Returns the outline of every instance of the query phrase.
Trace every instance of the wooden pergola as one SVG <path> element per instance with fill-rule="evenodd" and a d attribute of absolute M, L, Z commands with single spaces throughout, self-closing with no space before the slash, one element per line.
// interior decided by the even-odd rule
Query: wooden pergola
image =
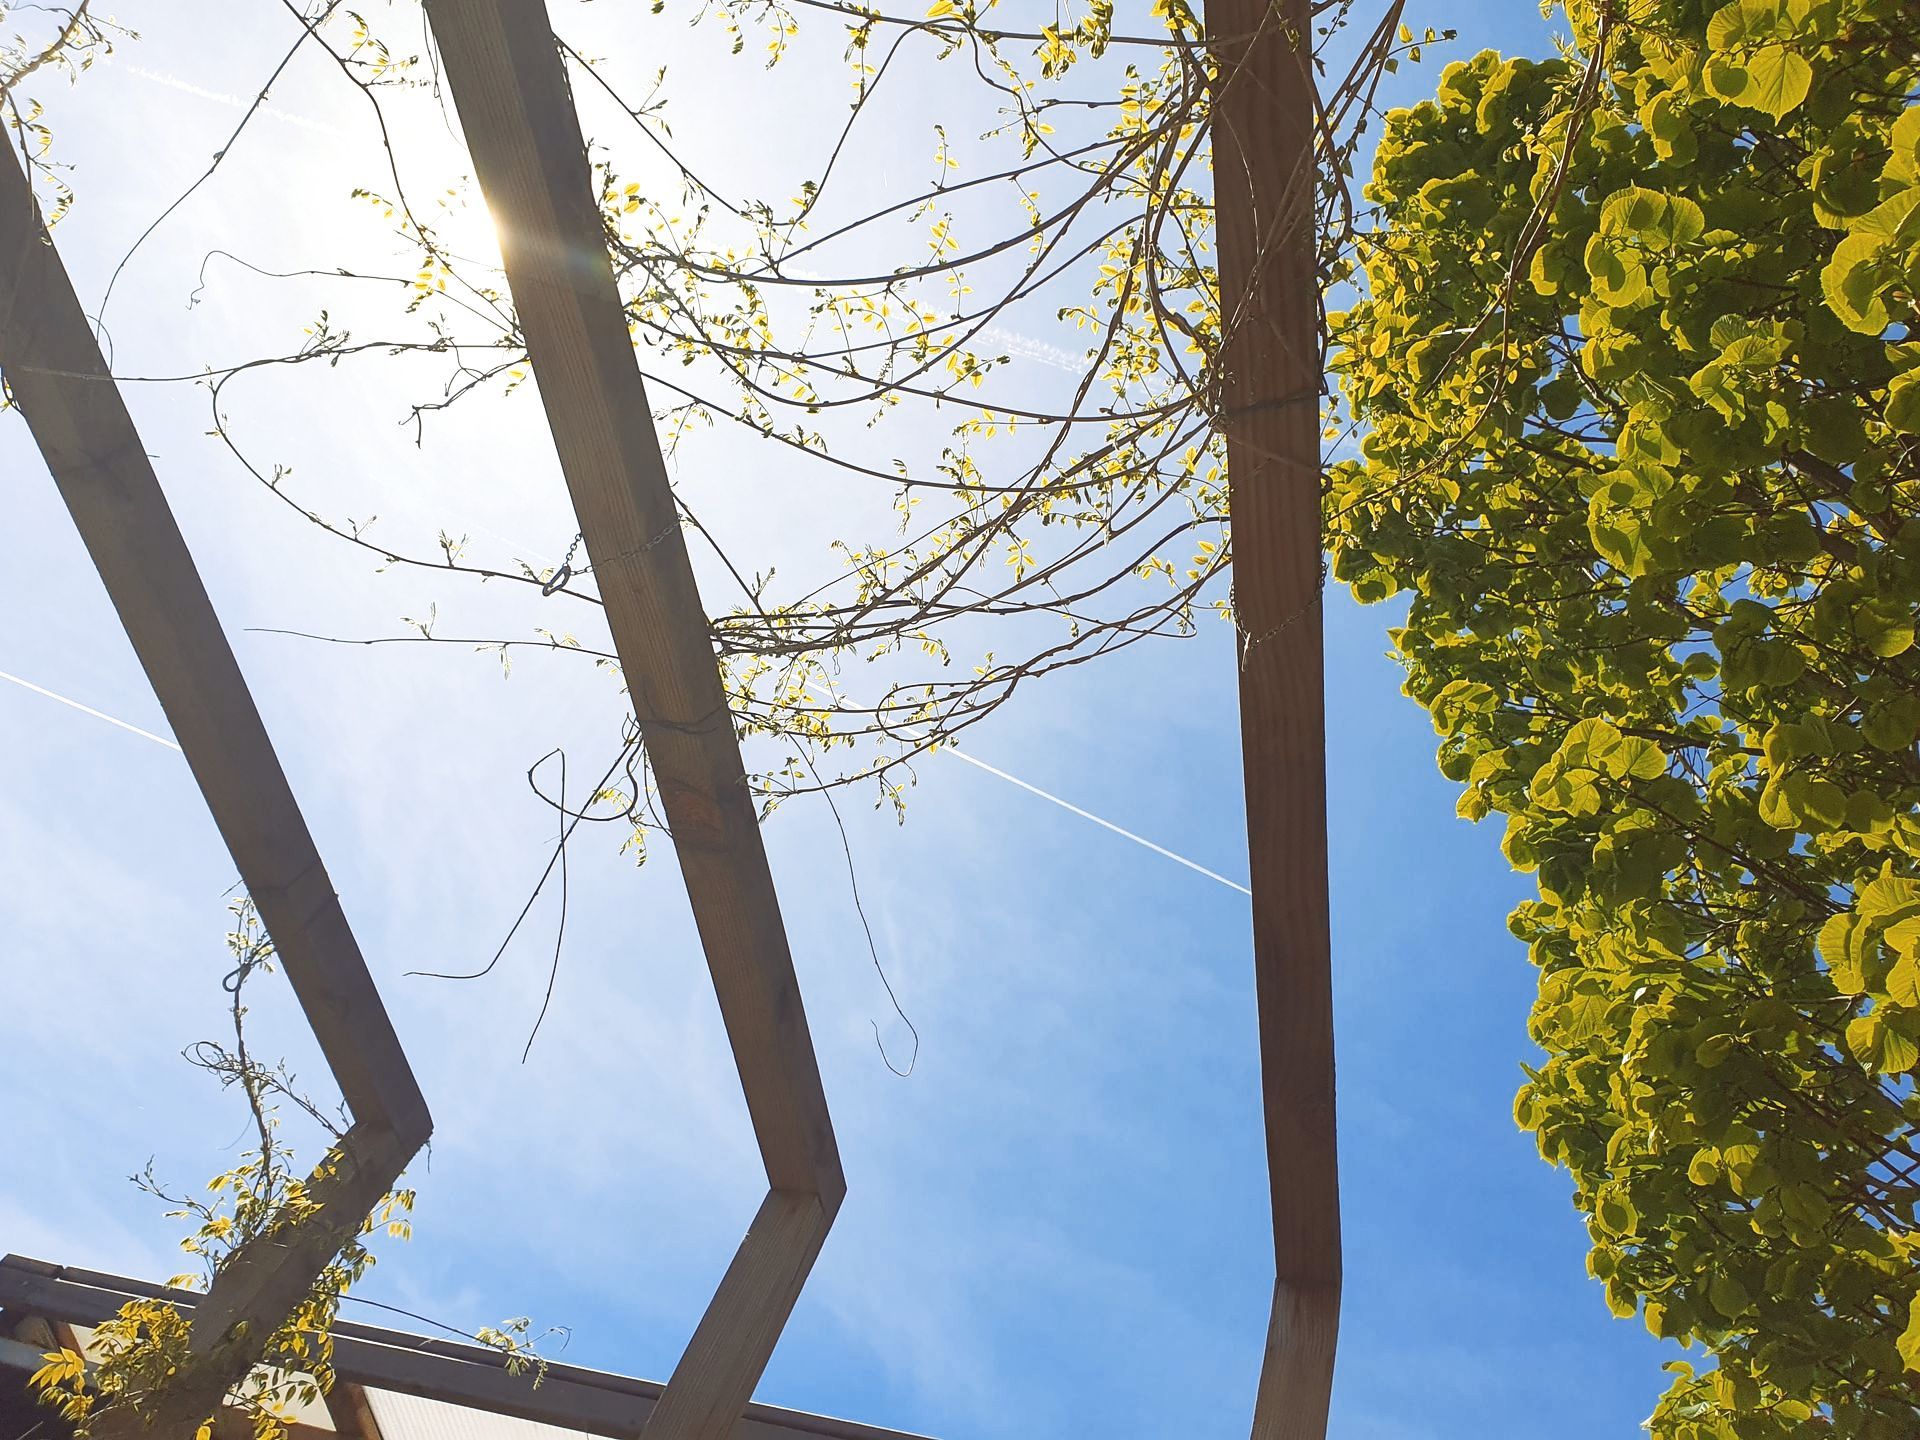
<path fill-rule="evenodd" d="M 318 1211 L 299 1225 L 244 1245 L 228 1258 L 195 1314 L 190 1340 L 198 1362 L 170 1394 L 155 1423 L 187 1434 L 253 1366 L 266 1344 L 431 1134 L 431 1116 L 269 737 L 136 430 L 42 219 L 20 159 L 9 146 L 0 166 L 0 371 L 25 418 L 256 907 L 354 1122 L 307 1184 Z"/>
<path fill-rule="evenodd" d="M 654 772 L 764 1164 L 769 1191 L 676 1368 L 635 1431 L 638 1440 L 715 1440 L 747 1434 L 742 1418 L 847 1189 L 755 808 L 611 264 L 582 134 L 544 0 L 424 0 L 446 77 L 500 241 L 515 308 Z M 1325 1436 L 1340 1293 L 1322 705 L 1318 272 L 1314 201 L 1316 127 L 1309 0 L 1213 0 L 1215 181 L 1224 349 L 1220 413 L 1228 447 L 1256 976 L 1277 1277 L 1253 1428 L 1256 1440 Z M 210 1358 L 190 1406 L 238 1381 L 330 1256 L 430 1133 L 428 1113 L 203 588 L 16 161 L 0 163 L 0 362 L 259 909 L 355 1118 L 343 1179 L 326 1191 L 328 1223 L 297 1248 L 239 1256 L 193 1313 L 194 1347 Z"/>
<path fill-rule="evenodd" d="M 431 1440 L 447 1430 L 383 1429 L 377 1416 L 380 1394 L 410 1396 L 486 1416 L 506 1417 L 609 1440 L 639 1440 L 665 1388 L 656 1382 L 550 1361 L 541 1368 L 537 1386 L 527 1373 L 516 1373 L 496 1348 L 341 1320 L 331 1329 L 336 1384 L 323 1400 L 334 1429 L 295 1423 L 287 1440 Z M 48 1341 L 84 1351 L 84 1332 L 113 1317 L 130 1300 L 160 1301 L 190 1314 L 206 1299 L 197 1293 L 14 1255 L 0 1256 L 0 1368 L 29 1373 L 39 1368 Z M 748 1404 L 732 1432 L 733 1440 L 928 1440 L 902 1432 L 768 1405 Z M 216 1426 L 217 1440 L 243 1440 L 252 1433 L 250 1424 Z M 8 1336 L 12 1330 L 39 1331 L 43 1343 L 35 1345 Z M 226 1421 L 245 1421 L 231 1412 Z"/>

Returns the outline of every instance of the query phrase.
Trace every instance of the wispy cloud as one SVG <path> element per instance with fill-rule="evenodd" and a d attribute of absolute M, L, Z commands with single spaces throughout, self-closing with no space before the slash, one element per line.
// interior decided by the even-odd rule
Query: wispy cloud
<path fill-rule="evenodd" d="M 243 111 L 253 104 L 253 97 L 210 89 L 172 74 L 119 60 L 108 60 L 109 64 L 114 68 L 161 86 L 237 110 Z M 282 123 L 330 137 L 344 137 L 346 132 L 331 123 L 285 109 L 268 101 L 261 104 L 259 113 Z"/>
<path fill-rule="evenodd" d="M 1009 354 L 1076 375 L 1084 372 L 1088 362 L 1086 356 L 1047 341 L 998 326 L 986 328 L 981 334 L 981 340 L 1001 348 Z"/>

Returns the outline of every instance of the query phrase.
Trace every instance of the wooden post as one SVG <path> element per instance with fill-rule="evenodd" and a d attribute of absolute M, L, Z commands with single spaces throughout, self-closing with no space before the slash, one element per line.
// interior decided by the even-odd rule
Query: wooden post
<path fill-rule="evenodd" d="M 197 1359 L 165 1396 L 154 1422 L 162 1433 L 188 1433 L 211 1414 L 432 1131 L 430 1114 L 163 491 L 49 235 L 19 158 L 10 144 L 0 166 L 0 368 L 92 558 L 354 1118 L 353 1127 L 307 1182 L 318 1209 L 287 1231 L 258 1238 L 230 1256 L 197 1310 L 190 1341 Z"/>
<path fill-rule="evenodd" d="M 427 0 L 426 8 L 476 173 L 496 225 L 517 315 L 661 797 L 769 1182 L 770 1192 L 647 1425 L 648 1440 L 721 1440 L 731 1432 L 762 1372 L 844 1196 L 845 1180 L 752 796 L 613 271 L 579 122 L 543 0 Z"/>
<path fill-rule="evenodd" d="M 323 1398 L 337 1434 L 350 1440 L 385 1440 L 363 1386 L 353 1381 L 341 1379 L 336 1375 L 335 1383 Z"/>
<path fill-rule="evenodd" d="M 1207 21 L 1218 77 L 1212 101 L 1216 218 L 1223 333 L 1221 406 L 1228 448 L 1235 608 L 1240 634 L 1240 693 L 1262 1077 L 1275 1244 L 1276 1292 L 1252 1430 L 1256 1440 L 1322 1440 L 1327 1420 L 1341 1285 L 1327 864 L 1321 584 L 1320 396 L 1322 371 L 1314 194 L 1315 113 L 1310 0 L 1208 0 Z"/>

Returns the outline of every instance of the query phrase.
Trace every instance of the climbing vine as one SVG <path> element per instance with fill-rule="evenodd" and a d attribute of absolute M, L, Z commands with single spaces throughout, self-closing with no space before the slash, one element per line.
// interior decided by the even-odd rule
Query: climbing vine
<path fill-rule="evenodd" d="M 60 75 L 74 81 L 100 57 L 112 54 L 116 40 L 138 38 L 111 19 L 94 13 L 91 0 L 82 0 L 70 7 L 0 1 L 0 135 L 15 141 L 33 179 L 46 188 L 46 224 L 55 225 L 71 208 L 74 196 L 59 166 L 51 158 L 53 135 L 42 103 L 22 88 Z"/>
<path fill-rule="evenodd" d="M 410 1238 L 414 1191 L 400 1187 L 383 1196 L 321 1268 L 307 1291 L 261 1346 L 253 1346 L 243 1333 L 232 1338 L 255 1355 L 239 1384 L 229 1387 L 217 1377 L 231 1372 L 206 1348 L 191 1347 L 193 1313 L 163 1299 L 135 1298 L 93 1330 L 86 1355 L 66 1346 L 47 1353 L 31 1384 L 84 1437 L 183 1432 L 179 1426 L 197 1426 L 198 1440 L 211 1437 L 216 1409 L 227 1408 L 250 1421 L 256 1440 L 285 1440 L 299 1408 L 319 1401 L 334 1387 L 333 1330 L 341 1302 L 374 1264 L 373 1240 Z M 207 1293 L 224 1270 L 258 1248 L 291 1250 L 304 1229 L 336 1226 L 319 1194 L 351 1160 L 342 1150 L 343 1122 L 300 1093 L 284 1065 L 267 1066 L 250 1052 L 245 1035 L 243 993 L 249 978 L 271 971 L 275 951 L 249 900 L 232 905 L 235 927 L 228 935 L 231 1044 L 204 1040 L 187 1050 L 188 1060 L 246 1098 L 256 1145 L 197 1194 L 169 1192 L 148 1166 L 133 1182 L 171 1207 L 167 1215 L 192 1227 L 179 1244 L 199 1268 L 170 1278 L 168 1285 Z M 468 1337 L 499 1350 L 510 1373 L 529 1373 L 536 1385 L 545 1370 L 527 1319 L 481 1329 Z M 330 1138 L 329 1148 L 312 1172 L 303 1171 L 281 1133 L 281 1106 L 291 1106 Z"/>
<path fill-rule="evenodd" d="M 794 584 L 703 521 L 696 487 L 680 487 L 681 522 L 698 557 L 716 562 L 710 627 L 718 661 L 762 800 L 858 781 L 898 804 L 917 756 L 948 743 L 1040 677 L 1160 636 L 1190 634 L 1205 613 L 1231 614 L 1223 442 L 1214 420 L 1221 324 L 1212 254 L 1210 99 L 1219 71 L 1201 11 L 1179 0 L 1072 5 L 1036 29 L 989 0 L 894 10 L 836 0 L 730 0 L 694 8 L 652 7 L 727 36 L 743 86 L 786 60 L 804 30 L 841 48 L 850 101 L 825 153 L 793 157 L 794 181 L 778 199 L 744 194 L 693 165 L 672 130 L 665 72 L 638 87 L 618 63 L 570 44 L 566 8 L 553 7 L 558 44 L 584 115 L 608 243 L 665 450 L 686 464 L 704 431 L 738 430 L 758 439 L 769 497 L 820 481 L 878 498 L 829 549 L 830 567 Z M 336 513 L 254 431 L 238 398 L 265 366 L 373 364 L 400 354 L 445 357 L 446 382 L 400 410 L 421 440 L 452 407 L 517 393 L 531 374 L 505 278 L 447 239 L 479 196 L 408 168 L 400 107 L 435 89 L 428 59 L 380 36 L 414 35 L 421 18 L 412 4 L 359 12 L 311 3 L 303 30 L 378 117 L 386 143 L 357 198 L 392 226 L 400 247 L 391 273 L 351 273 L 322 256 L 300 278 L 367 316 L 353 329 L 322 313 L 293 352 L 206 371 L 216 435 L 248 473 L 301 515 L 378 563 L 520 586 L 541 601 L 523 633 L 470 634 L 433 615 L 370 643 L 450 643 L 495 651 L 564 650 L 613 669 L 616 661 L 578 636 L 598 603 L 588 565 L 505 555 L 460 531 L 413 537 Z M 1400 4 L 1353 28 L 1351 0 L 1328 0 L 1308 38 L 1326 78 L 1320 167 L 1295 179 L 1315 197 L 1329 266 L 1347 245 L 1356 210 L 1346 180 L 1381 77 L 1429 40 L 1398 24 Z M 929 131 L 925 174 L 879 187 L 854 157 L 904 115 Z M 644 751 L 637 748 L 629 782 L 604 794 L 603 814 L 651 828 Z M 950 124 L 915 111 L 911 87 L 936 69 L 959 86 Z M 249 262 L 215 251 L 200 278 L 218 286 Z"/>

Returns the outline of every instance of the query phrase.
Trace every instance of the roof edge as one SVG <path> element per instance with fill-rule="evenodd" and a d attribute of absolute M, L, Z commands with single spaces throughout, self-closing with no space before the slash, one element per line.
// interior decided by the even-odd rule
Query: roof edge
<path fill-rule="evenodd" d="M 509 1372 L 503 1352 L 486 1347 L 340 1320 L 333 1327 L 335 1371 L 341 1380 L 622 1440 L 638 1440 L 663 1386 L 657 1382 L 555 1362 L 544 1362 L 537 1389 L 532 1374 Z M 112 1317 L 131 1298 L 157 1299 L 191 1312 L 201 1295 L 140 1280 L 10 1254 L 0 1257 L 0 1310 L 92 1326 Z M 732 1440 L 929 1440 L 923 1436 L 753 1402 L 733 1429 Z"/>

